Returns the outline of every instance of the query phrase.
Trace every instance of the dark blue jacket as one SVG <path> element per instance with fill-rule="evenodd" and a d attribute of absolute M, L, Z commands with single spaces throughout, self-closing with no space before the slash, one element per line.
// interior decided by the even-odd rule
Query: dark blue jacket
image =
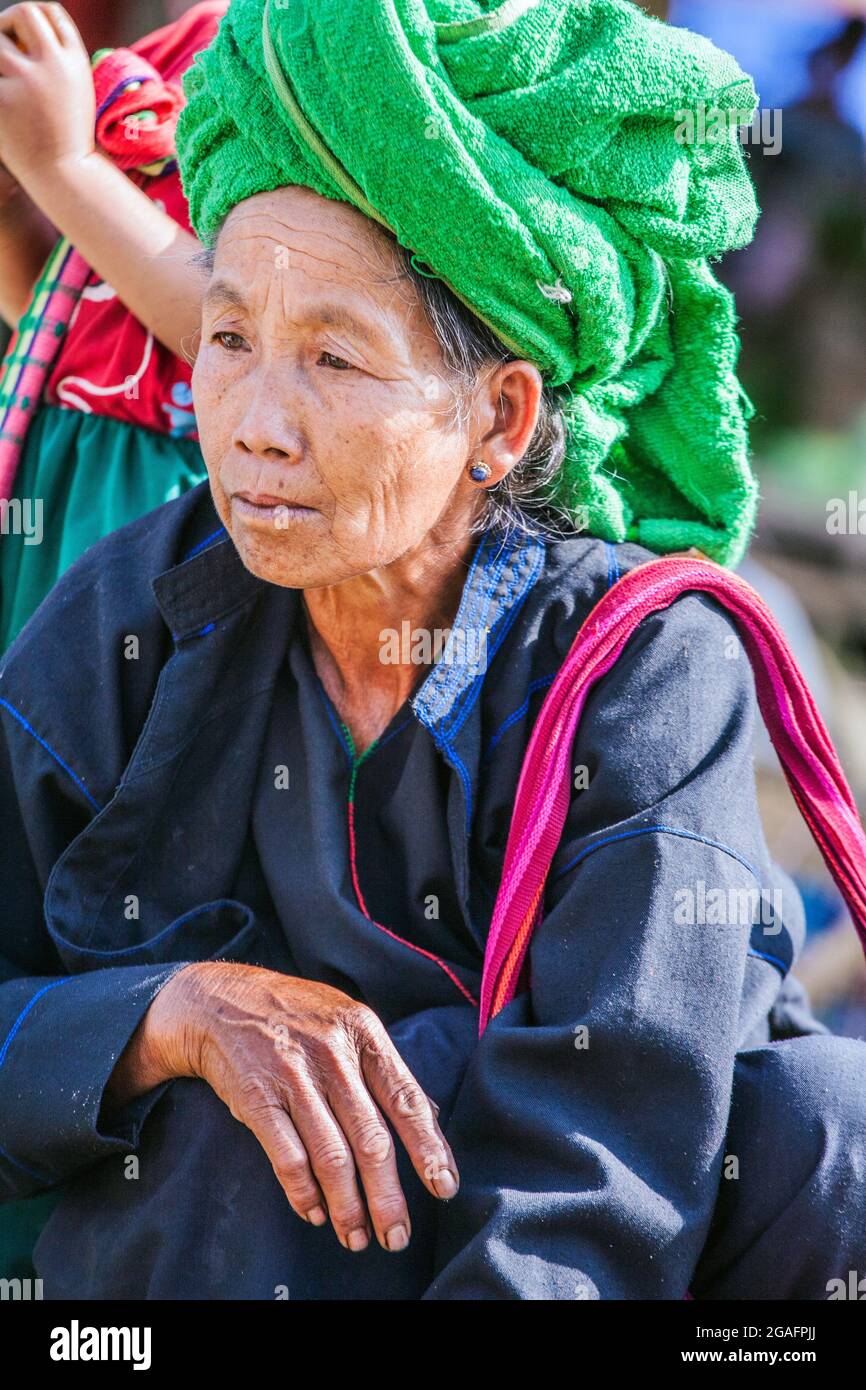
<path fill-rule="evenodd" d="M 580 537 L 557 543 L 484 536 L 467 577 L 455 629 L 487 632 L 487 643 L 439 661 L 359 769 L 305 650 L 297 592 L 265 584 L 247 571 L 222 531 L 205 485 L 99 542 L 64 576 L 6 655 L 0 672 L 2 913 L 0 1012 L 0 1183 L 9 1199 L 62 1183 L 63 1198 L 36 1250 L 47 1297 L 382 1298 L 683 1297 L 699 1257 L 718 1188 L 738 1048 L 817 1027 L 784 981 L 803 937 L 799 900 L 769 861 L 756 809 L 752 770 L 753 686 L 728 619 L 706 597 L 690 596 L 644 622 L 619 663 L 589 699 L 575 746 L 576 789 L 530 958 L 531 986 L 476 1040 L 480 968 L 522 757 L 541 700 L 589 609 L 620 573 L 647 558 L 642 550 Z M 176 1079 L 106 1121 L 100 1103 L 111 1068 L 160 987 L 183 963 L 220 956 L 326 981 L 363 1000 L 380 1015 L 421 1083 L 438 1102 L 463 1180 L 459 1196 L 445 1207 L 427 1195 L 400 1156 L 415 1234 L 408 1253 L 353 1255 L 293 1215 L 256 1141 L 200 1080 Z M 776 908 L 755 922 L 706 910 L 710 893 L 744 903 L 757 887 Z M 345 810 L 347 785 L 354 784 L 363 913 L 349 875 Z M 289 768 L 289 792 L 275 789 L 274 768 Z"/>

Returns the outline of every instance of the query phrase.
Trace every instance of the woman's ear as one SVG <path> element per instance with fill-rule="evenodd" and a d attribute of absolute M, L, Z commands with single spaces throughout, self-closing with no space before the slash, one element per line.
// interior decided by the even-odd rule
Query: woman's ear
<path fill-rule="evenodd" d="M 525 360 L 503 362 L 493 371 L 483 387 L 484 407 L 482 418 L 494 421 L 475 449 L 476 458 L 490 469 L 490 487 L 500 481 L 523 457 L 534 435 L 538 420 L 543 384 L 541 374 L 535 365 Z"/>

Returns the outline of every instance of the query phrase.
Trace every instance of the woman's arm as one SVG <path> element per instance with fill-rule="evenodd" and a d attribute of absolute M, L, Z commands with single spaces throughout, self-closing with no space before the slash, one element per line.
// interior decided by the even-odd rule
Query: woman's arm
<path fill-rule="evenodd" d="M 52 866 L 93 815 L 82 783 L 66 758 L 30 722 L 46 720 L 20 707 L 4 681 L 0 713 L 0 875 L 5 886 L 0 938 L 0 1200 L 32 1195 L 106 1157 L 135 1149 L 143 1122 L 173 1077 L 200 1077 L 260 1141 L 294 1210 L 316 1225 L 329 1218 L 346 1249 L 363 1249 L 370 1222 L 385 1249 L 401 1249 L 411 1233 L 386 1119 L 392 1124 L 431 1196 L 449 1197 L 456 1188 L 456 1166 L 436 1121 L 435 1108 L 403 1062 L 379 1020 L 369 1009 L 334 988 L 227 961 L 188 961 L 92 968 L 66 974 L 46 928 L 43 903 Z M 27 788 L 27 811 L 23 814 L 21 788 Z"/>
<path fill-rule="evenodd" d="M 94 146 L 95 102 L 90 62 L 76 26 L 60 5 L 18 4 L 0 14 L 0 157 L 46 220 L 66 236 L 100 277 L 112 286 L 129 311 L 177 356 L 188 352 L 199 323 L 203 279 L 188 263 L 199 244 Z M 9 243 L 9 258 L 22 257 L 12 274 L 16 284 L 28 278 L 32 267 L 23 238 L 15 237 Z M 12 294 L 9 308 L 13 308 L 21 294 Z"/>
<path fill-rule="evenodd" d="M 587 702 L 571 765 L 588 771 L 589 789 L 576 792 L 530 952 L 530 988 L 491 1022 L 470 1062 L 447 1132 L 463 1175 L 460 1194 L 442 1215 L 442 1263 L 428 1299 L 683 1298 L 703 1247 L 720 1180 L 736 1055 L 743 1034 L 770 1008 L 781 982 L 789 942 L 782 922 L 752 927 L 740 912 L 761 882 L 773 882 L 755 805 L 752 766 L 753 689 L 748 664 L 727 618 L 706 599 L 689 597 L 644 622 L 620 660 Z"/>
<path fill-rule="evenodd" d="M 76 972 L 65 970 L 46 928 L 43 905 L 50 868 L 94 814 L 58 749 L 56 729 L 47 729 L 44 713 L 24 708 L 9 687 L 5 668 L 0 675 L 0 875 L 4 887 L 0 926 L 0 1202 L 43 1191 L 99 1159 L 136 1148 L 142 1122 L 163 1091 L 160 1086 L 133 1100 L 107 1124 L 100 1114 L 101 1097 L 116 1060 L 162 986 L 182 967 L 176 963 Z M 47 740 L 30 723 L 34 719 L 50 735 Z"/>

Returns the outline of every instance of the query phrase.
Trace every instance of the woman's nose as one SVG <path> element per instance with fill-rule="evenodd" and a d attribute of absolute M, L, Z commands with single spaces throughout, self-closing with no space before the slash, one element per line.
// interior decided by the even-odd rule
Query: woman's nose
<path fill-rule="evenodd" d="M 241 452 L 284 462 L 299 462 L 302 456 L 302 441 L 298 430 L 292 423 L 285 389 L 276 390 L 273 382 L 263 382 L 252 390 L 245 407 L 240 413 L 232 442 Z"/>

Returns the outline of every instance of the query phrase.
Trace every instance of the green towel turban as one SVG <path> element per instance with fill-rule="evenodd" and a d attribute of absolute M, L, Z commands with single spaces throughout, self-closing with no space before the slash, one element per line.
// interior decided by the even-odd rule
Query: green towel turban
<path fill-rule="evenodd" d="M 194 228 L 208 244 L 233 205 L 259 192 L 295 183 L 353 205 L 385 227 L 496 332 L 508 349 L 536 363 L 564 406 L 569 447 L 551 497 L 583 529 L 613 542 L 631 538 L 660 553 L 696 546 L 721 563 L 737 563 L 748 545 L 758 492 L 749 464 L 747 419 L 752 410 L 735 375 L 739 347 L 733 301 L 711 272 L 710 260 L 750 241 L 758 211 L 737 131 L 756 106 L 754 87 L 732 59 L 699 36 L 663 24 L 620 0 L 233 0 L 211 47 L 200 55 L 184 80 L 188 101 L 178 128 L 178 159 Z"/>

